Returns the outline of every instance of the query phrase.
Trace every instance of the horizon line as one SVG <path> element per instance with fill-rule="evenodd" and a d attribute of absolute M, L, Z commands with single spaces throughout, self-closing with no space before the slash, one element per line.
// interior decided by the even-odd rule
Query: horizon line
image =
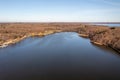
<path fill-rule="evenodd" d="M 68 21 L 63 22 L 65 21 L 61 22 L 36 22 L 38 21 L 34 22 L 16 22 L 12 21 L 10 22 L 0 22 L 1 23 L 89 23 L 87 24 L 91 23 L 95 23 L 96 25 L 96 23 L 101 24 L 105 24 L 103 23 L 107 24 L 105 23 L 110 24 L 120 24 L 120 22 L 81 22 L 83 21 L 79 22 L 68 22 L 70 21 L 66 22 Z"/>

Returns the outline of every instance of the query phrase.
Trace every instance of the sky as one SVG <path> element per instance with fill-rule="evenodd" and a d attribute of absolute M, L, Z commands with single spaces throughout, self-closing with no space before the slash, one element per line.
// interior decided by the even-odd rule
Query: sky
<path fill-rule="evenodd" d="M 0 0 L 0 22 L 120 22 L 120 0 Z"/>

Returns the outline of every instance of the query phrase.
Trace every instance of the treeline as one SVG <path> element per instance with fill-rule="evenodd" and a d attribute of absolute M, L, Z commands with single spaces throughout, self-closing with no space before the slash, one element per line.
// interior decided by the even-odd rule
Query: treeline
<path fill-rule="evenodd" d="M 25 35 L 32 33 L 36 33 L 43 32 L 47 30 L 58 30 L 69 31 L 73 30 L 73 28 L 77 27 L 81 24 L 72 24 L 68 23 L 70 24 L 62 23 L 1 23 L 0 26 L 0 43 L 2 43 L 6 41 L 7 40 L 11 39 L 15 39 L 19 37 L 23 37 Z"/>

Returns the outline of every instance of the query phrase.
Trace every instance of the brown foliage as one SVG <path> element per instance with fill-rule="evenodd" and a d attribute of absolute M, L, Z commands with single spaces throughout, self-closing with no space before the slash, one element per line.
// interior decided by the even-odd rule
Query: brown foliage
<path fill-rule="evenodd" d="M 0 44 L 1 44 L 7 40 L 12 39 L 20 38 L 24 36 L 29 34 L 30 33 L 36 33 L 43 32 L 47 30 L 60 30 L 64 32 L 79 32 L 77 33 L 88 35 L 91 40 L 95 42 L 97 42 L 103 44 L 107 46 L 111 46 L 111 47 L 116 49 L 119 50 L 120 50 L 120 28 L 111 27 L 113 28 L 111 28 L 104 26 L 89 25 L 78 23 L 0 23 Z"/>

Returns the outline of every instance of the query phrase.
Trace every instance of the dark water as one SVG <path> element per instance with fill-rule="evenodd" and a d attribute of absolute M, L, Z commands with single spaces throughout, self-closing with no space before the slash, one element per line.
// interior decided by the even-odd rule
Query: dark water
<path fill-rule="evenodd" d="M 21 42 L 3 49 L 0 49 L 0 80 L 120 80 L 120 57 L 117 53 L 110 49 L 109 48 L 92 45 L 89 41 L 89 39 L 87 39 L 79 37 L 77 33 L 67 32 L 65 33 L 59 33 L 40 38 L 34 37 L 36 38 L 29 38 L 22 41 Z"/>
<path fill-rule="evenodd" d="M 97 25 L 103 25 L 111 27 L 120 27 L 120 24 L 112 24 L 108 23 L 110 24 L 94 24 Z"/>

